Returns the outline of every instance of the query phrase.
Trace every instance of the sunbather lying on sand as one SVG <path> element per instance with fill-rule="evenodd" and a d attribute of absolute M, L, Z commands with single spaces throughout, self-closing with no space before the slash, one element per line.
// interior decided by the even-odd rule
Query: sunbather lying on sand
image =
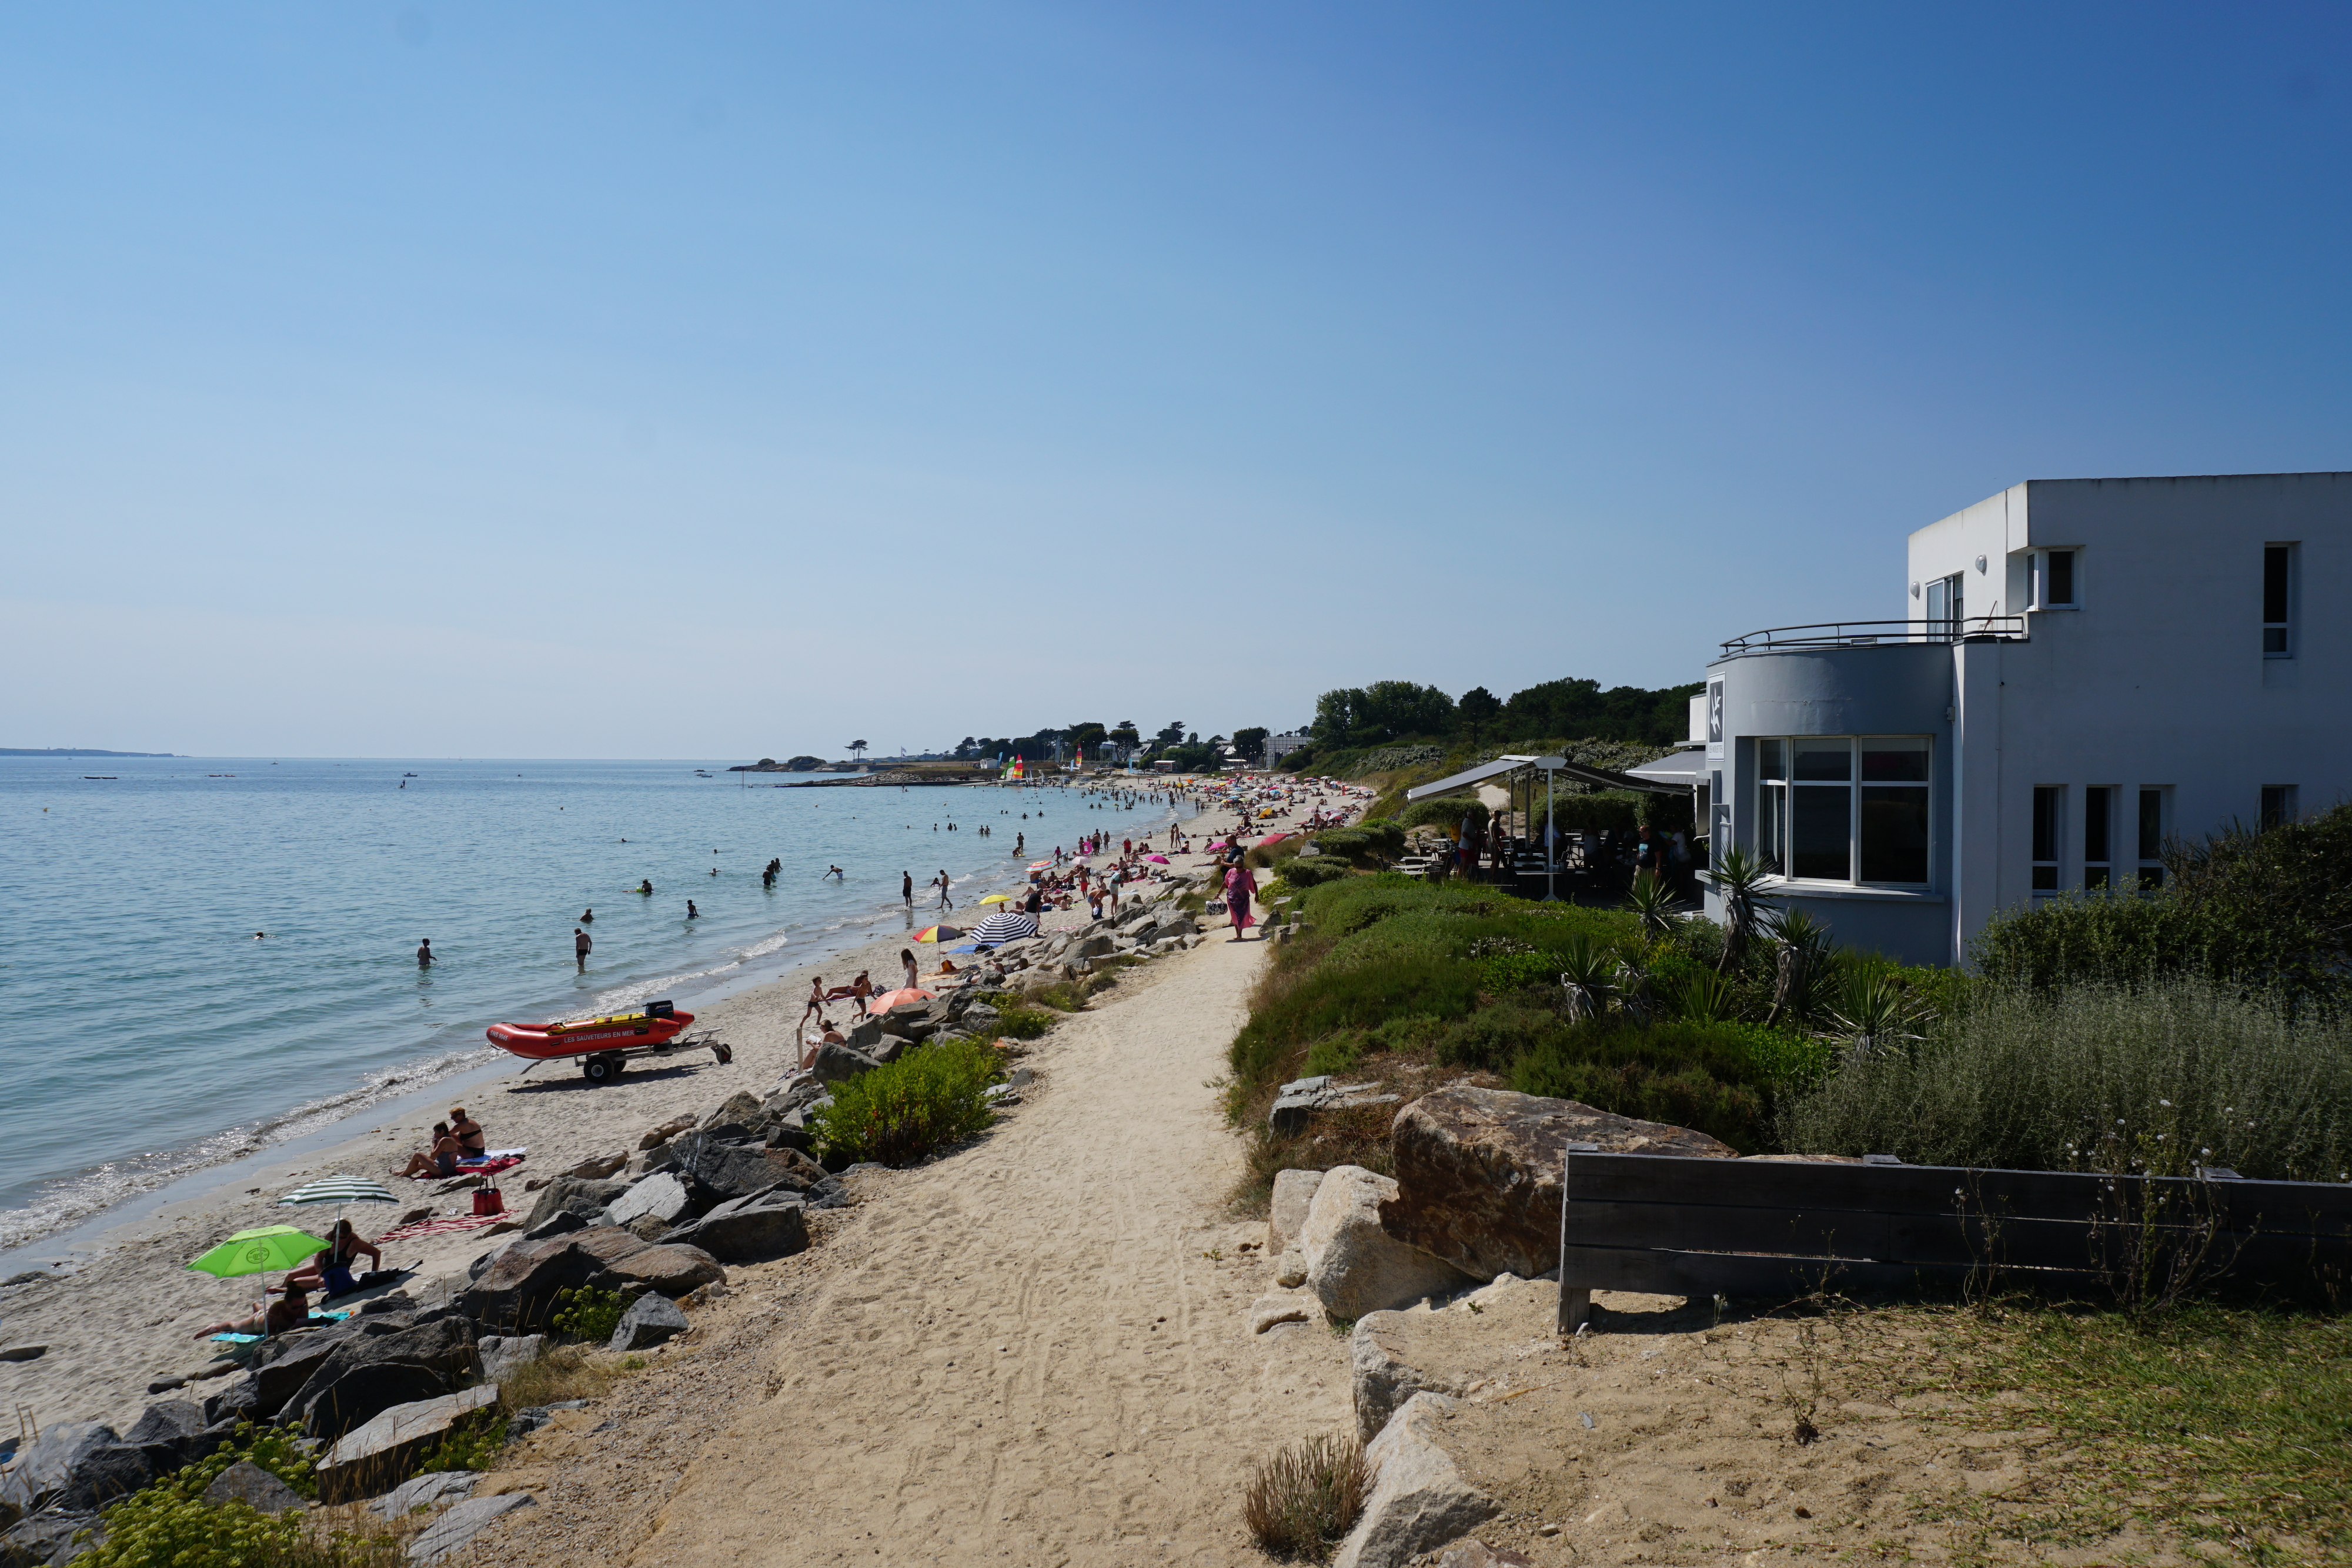
<path fill-rule="evenodd" d="M 305 1322 L 310 1310 L 306 1293 L 289 1278 L 283 1299 L 270 1305 L 264 1314 L 241 1320 L 215 1322 L 197 1330 L 192 1338 L 204 1339 L 216 1333 L 269 1334 L 286 1332 Z"/>

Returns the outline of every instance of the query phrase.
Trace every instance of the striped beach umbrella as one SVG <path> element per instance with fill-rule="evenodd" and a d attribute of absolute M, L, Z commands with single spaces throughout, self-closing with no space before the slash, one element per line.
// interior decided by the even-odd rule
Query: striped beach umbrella
<path fill-rule="evenodd" d="M 977 942 L 991 946 L 1038 935 L 1039 925 L 1035 918 L 1024 912 L 1003 910 L 984 917 L 970 933 Z"/>
<path fill-rule="evenodd" d="M 280 1207 L 331 1203 L 341 1205 L 356 1202 L 394 1203 L 400 1200 L 393 1193 L 373 1179 L 339 1175 L 312 1181 L 281 1197 L 278 1201 Z"/>

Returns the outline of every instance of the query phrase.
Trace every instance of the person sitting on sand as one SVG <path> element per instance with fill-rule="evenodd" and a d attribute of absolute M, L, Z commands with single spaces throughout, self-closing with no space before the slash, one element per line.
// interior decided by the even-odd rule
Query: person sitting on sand
<path fill-rule="evenodd" d="M 938 972 L 942 975 L 953 974 L 959 971 L 950 959 L 943 956 Z"/>
<path fill-rule="evenodd" d="M 459 1145 L 459 1158 L 478 1159 L 487 1156 L 486 1135 L 479 1124 L 469 1119 L 464 1106 L 452 1106 L 449 1112 L 449 1130 Z"/>
<path fill-rule="evenodd" d="M 381 1250 L 359 1236 L 348 1219 L 338 1219 L 329 1235 L 330 1247 L 314 1255 L 287 1277 L 284 1283 L 289 1291 L 315 1289 L 327 1291 L 326 1274 L 329 1270 L 349 1270 L 360 1254 L 367 1255 L 372 1268 L 382 1267 Z"/>
<path fill-rule="evenodd" d="M 413 1154 L 406 1166 L 394 1170 L 394 1175 L 404 1177 L 448 1176 L 455 1175 L 460 1146 L 446 1123 L 436 1123 L 429 1150 Z"/>
<path fill-rule="evenodd" d="M 216 1322 L 199 1329 L 190 1337 L 202 1340 L 217 1333 L 257 1334 L 266 1335 L 288 1332 L 307 1322 L 310 1309 L 306 1291 L 290 1276 L 287 1279 L 283 1299 L 270 1305 L 261 1315 L 240 1320 Z"/>

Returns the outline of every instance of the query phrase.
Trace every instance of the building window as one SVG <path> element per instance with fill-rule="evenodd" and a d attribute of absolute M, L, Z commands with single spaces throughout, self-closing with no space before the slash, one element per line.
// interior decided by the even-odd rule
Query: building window
<path fill-rule="evenodd" d="M 2298 788 L 2294 784 L 2263 786 L 2261 791 L 2260 826 L 2264 831 L 2298 820 Z"/>
<path fill-rule="evenodd" d="M 1927 582 L 1926 592 L 1926 614 L 1930 640 L 1953 640 L 1960 634 L 1960 624 L 1964 618 L 1964 575 L 1957 573 Z"/>
<path fill-rule="evenodd" d="M 2051 549 L 2033 552 L 2029 560 L 2029 604 L 2039 610 L 2080 608 L 2077 594 L 2076 551 L 2070 549 Z"/>
<path fill-rule="evenodd" d="M 1758 788 L 1755 842 L 1759 857 L 1772 869 L 1795 880 L 1922 887 L 1928 883 L 1931 808 L 1927 737 L 1767 737 L 1757 741 Z"/>
<path fill-rule="evenodd" d="M 2054 894 L 2060 886 L 2060 851 L 2064 786 L 2038 786 L 2033 789 L 2032 809 L 2031 889 L 2035 894 Z"/>
<path fill-rule="evenodd" d="M 2165 874 L 2161 858 L 2167 826 L 2167 789 L 2160 788 L 2143 788 L 2138 791 L 2137 846 L 2138 865 L 2137 883 L 2142 890 L 2153 890 L 2162 885 Z"/>
<path fill-rule="evenodd" d="M 2263 589 L 2263 648 L 2265 658 L 2291 658 L 2294 656 L 2294 613 L 2299 549 L 2294 543 L 2276 543 L 2264 546 Z"/>
<path fill-rule="evenodd" d="M 2084 869 L 2083 885 L 2090 890 L 2111 887 L 2112 814 L 2113 789 L 2105 786 L 2086 789 L 2084 798 Z"/>
<path fill-rule="evenodd" d="M 1787 794 L 1786 741 L 1775 738 L 1757 742 L 1759 779 L 1757 828 L 1756 838 L 1759 854 L 1769 873 L 1784 874 L 1788 813 Z"/>

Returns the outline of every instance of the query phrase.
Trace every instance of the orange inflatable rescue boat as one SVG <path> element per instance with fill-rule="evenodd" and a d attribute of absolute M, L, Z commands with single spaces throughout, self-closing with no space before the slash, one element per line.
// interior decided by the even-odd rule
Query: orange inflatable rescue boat
<path fill-rule="evenodd" d="M 649 1002 L 642 1011 L 540 1024 L 496 1023 L 485 1030 L 489 1042 L 532 1061 L 579 1058 L 583 1073 L 592 1082 L 604 1083 L 619 1076 L 630 1058 L 669 1055 L 680 1051 L 707 1048 L 722 1065 L 731 1060 L 731 1049 L 721 1041 L 680 1038 L 694 1019 L 694 1014 L 677 1011 L 669 1000 Z"/>

